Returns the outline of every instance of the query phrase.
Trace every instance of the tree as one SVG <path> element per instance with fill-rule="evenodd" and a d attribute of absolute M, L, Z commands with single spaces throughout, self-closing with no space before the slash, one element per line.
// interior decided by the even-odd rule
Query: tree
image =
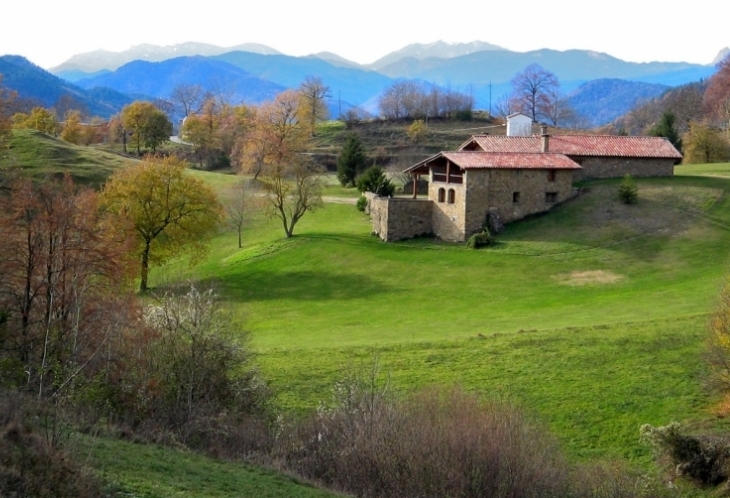
<path fill-rule="evenodd" d="M 675 125 L 676 121 L 676 118 L 673 112 L 670 110 L 664 112 L 660 121 L 649 132 L 650 136 L 667 138 L 678 150 L 682 150 L 682 140 Z"/>
<path fill-rule="evenodd" d="M 309 141 L 309 135 L 302 125 L 300 110 L 300 94 L 292 90 L 288 90 L 277 95 L 274 100 L 263 104 L 258 108 L 250 125 L 248 133 L 241 140 L 239 159 L 242 172 L 253 175 L 255 179 L 269 167 L 278 168 L 283 164 L 293 161 L 296 157 L 307 149 Z"/>
<path fill-rule="evenodd" d="M 174 86 L 170 95 L 170 99 L 175 105 L 181 109 L 184 116 L 187 117 L 198 112 L 205 100 L 205 93 L 201 85 L 193 84 L 187 84 L 179 83 Z"/>
<path fill-rule="evenodd" d="M 328 86 L 324 84 L 321 78 L 313 76 L 307 76 L 300 86 L 299 91 L 301 95 L 301 119 L 306 123 L 310 137 L 314 136 L 316 123 L 327 118 L 328 112 L 325 99 L 330 97 L 330 90 Z"/>
<path fill-rule="evenodd" d="M 717 65 L 717 71 L 711 78 L 704 95 L 703 102 L 703 108 L 707 116 L 714 121 L 714 123 L 726 130 L 730 129 L 730 54 Z"/>
<path fill-rule="evenodd" d="M 257 196 L 258 192 L 253 181 L 246 179 L 241 179 L 228 191 L 223 203 L 227 224 L 236 231 L 238 238 L 238 247 L 242 249 L 242 232 L 245 225 L 250 221 L 261 206 L 259 202 L 261 198 Z"/>
<path fill-rule="evenodd" d="M 391 197 L 396 187 L 389 180 L 380 166 L 375 165 L 367 169 L 357 180 L 357 187 L 360 192 L 370 192 L 382 197 Z"/>
<path fill-rule="evenodd" d="M 151 263 L 161 263 L 184 252 L 189 252 L 192 261 L 202 256 L 206 249 L 205 241 L 215 233 L 222 214 L 220 205 L 215 194 L 203 181 L 185 174 L 186 164 L 173 156 L 166 158 L 153 158 L 117 171 L 112 175 L 102 191 L 102 202 L 106 209 L 115 214 L 131 226 L 130 235 L 136 241 L 135 254 L 140 264 L 140 291 L 147 291 L 149 267 Z"/>
<path fill-rule="evenodd" d="M 367 159 L 362 143 L 356 133 L 350 133 L 347 137 L 346 141 L 337 159 L 337 177 L 343 187 L 354 187 L 357 176 L 365 170 Z"/>
<path fill-rule="evenodd" d="M 722 132 L 706 124 L 694 122 L 690 122 L 689 132 L 684 135 L 683 141 L 685 145 L 684 163 L 696 164 L 719 162 L 724 162 L 730 159 L 730 144 Z"/>
<path fill-rule="evenodd" d="M 406 132 L 408 136 L 413 142 L 417 143 L 429 132 L 428 126 L 424 122 L 424 121 L 419 119 L 414 121 L 407 129 Z"/>
<path fill-rule="evenodd" d="M 707 358 L 712 376 L 711 380 L 715 387 L 727 397 L 730 392 L 730 283 L 727 278 L 721 291 L 719 302 L 710 323 L 710 335 L 708 343 Z"/>
<path fill-rule="evenodd" d="M 625 204 L 635 204 L 638 199 L 638 188 L 634 180 L 630 174 L 626 174 L 623 179 L 619 186 L 618 191 L 618 196 L 621 202 Z"/>
<path fill-rule="evenodd" d="M 122 108 L 121 115 L 122 123 L 124 127 L 125 138 L 127 133 L 131 133 L 131 138 L 136 147 L 137 155 L 141 156 L 141 146 L 144 145 L 153 149 L 169 138 L 172 131 L 172 125 L 167 118 L 167 116 L 150 102 L 140 101 L 136 101 Z M 126 140 L 125 143 L 125 153 L 126 151 Z"/>
<path fill-rule="evenodd" d="M 59 129 L 59 124 L 55 112 L 52 110 L 41 107 L 34 107 L 29 114 L 19 113 L 15 114 L 12 118 L 14 128 L 19 129 L 30 129 L 37 130 L 52 136 L 57 136 Z"/>
<path fill-rule="evenodd" d="M 2 86 L 3 75 L 0 73 L 0 147 L 2 147 L 9 137 L 11 132 L 12 124 L 11 118 L 14 110 L 14 105 L 17 99 L 17 93 Z"/>
<path fill-rule="evenodd" d="M 144 138 L 144 146 L 151 149 L 154 155 L 158 146 L 167 141 L 172 134 L 173 130 L 172 124 L 167 117 L 162 111 L 155 110 L 142 125 L 140 129 L 141 134 Z"/>
<path fill-rule="evenodd" d="M 537 64 L 531 64 L 522 72 L 517 74 L 511 81 L 512 87 L 512 92 L 511 97 L 515 104 L 521 112 L 531 117 L 533 122 L 537 122 L 539 118 L 545 117 L 550 101 L 550 95 L 558 93 L 560 84 L 556 76 L 551 72 L 546 70 Z"/>
<path fill-rule="evenodd" d="M 287 165 L 279 163 L 268 169 L 264 178 L 270 208 L 269 215 L 281 220 L 287 238 L 292 237 L 295 225 L 307 212 L 313 212 L 322 206 L 321 192 L 323 187 L 321 177 L 321 170 L 309 160 L 300 156 Z"/>
<path fill-rule="evenodd" d="M 81 113 L 77 110 L 72 110 L 67 113 L 61 134 L 61 139 L 69 143 L 78 144 L 82 141 L 82 136 L 83 132 L 81 122 Z"/>
<path fill-rule="evenodd" d="M 52 181 L 36 185 L 29 181 L 21 181 L 12 185 L 9 194 L 0 197 L 0 287 L 0 308 L 6 316 L 9 334 L 0 333 L 0 380 L 32 389 L 40 395 L 51 394 L 55 396 L 72 383 L 77 375 L 98 357 L 98 353 L 115 327 L 115 310 L 122 295 L 128 268 L 124 240 L 114 236 L 111 223 L 97 208 L 97 196 L 93 191 L 78 189 L 67 175 L 63 181 Z"/>

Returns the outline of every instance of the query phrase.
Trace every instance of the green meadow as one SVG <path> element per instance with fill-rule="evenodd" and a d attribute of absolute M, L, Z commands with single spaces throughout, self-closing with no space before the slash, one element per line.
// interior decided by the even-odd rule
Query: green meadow
<path fill-rule="evenodd" d="M 678 166 L 675 178 L 639 180 L 639 204 L 627 206 L 616 200 L 617 180 L 586 183 L 582 195 L 547 214 L 509 225 L 494 247 L 478 250 L 425 238 L 386 244 L 371 235 L 368 218 L 349 204 L 327 203 L 322 210 L 305 216 L 287 241 L 275 220 L 254 222 L 244 232 L 244 248 L 238 250 L 234 233 L 221 233 L 212 243 L 209 258 L 190 270 L 182 261 L 153 271 L 157 286 L 185 277 L 215 284 L 241 330 L 248 330 L 263 373 L 276 392 L 276 403 L 281 410 L 303 412 L 330 401 L 332 385 L 347 371 L 369 365 L 376 357 L 392 388 L 404 393 L 429 385 L 458 385 L 481 396 L 505 398 L 525 406 L 556 433 L 573 459 L 619 458 L 648 467 L 650 454 L 637 438 L 640 424 L 662 425 L 677 420 L 694 430 L 722 430 L 727 423 L 715 413 L 716 400 L 704 390 L 702 352 L 706 326 L 727 269 L 730 240 L 730 165 Z M 326 195 L 353 196 L 334 187 Z M 217 183 L 223 181 L 214 174 L 196 173 Z"/>

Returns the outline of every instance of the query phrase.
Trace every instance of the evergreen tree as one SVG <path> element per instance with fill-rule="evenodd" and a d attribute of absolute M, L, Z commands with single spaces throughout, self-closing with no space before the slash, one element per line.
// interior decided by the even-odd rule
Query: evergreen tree
<path fill-rule="evenodd" d="M 392 195 L 395 189 L 395 187 L 386 176 L 382 168 L 376 165 L 374 165 L 367 169 L 357 180 L 357 187 L 362 192 L 371 192 L 382 197 L 388 197 Z"/>
<path fill-rule="evenodd" d="M 657 137 L 666 137 L 678 150 L 682 150 L 682 141 L 680 136 L 676 127 L 676 118 L 673 112 L 669 111 L 665 111 L 662 116 L 661 120 L 650 130 L 649 135 Z"/>
<path fill-rule="evenodd" d="M 354 187 L 357 176 L 365 170 L 367 159 L 363 146 L 359 138 L 356 134 L 352 133 L 347 138 L 347 140 L 337 160 L 337 176 L 342 186 L 347 187 Z"/>

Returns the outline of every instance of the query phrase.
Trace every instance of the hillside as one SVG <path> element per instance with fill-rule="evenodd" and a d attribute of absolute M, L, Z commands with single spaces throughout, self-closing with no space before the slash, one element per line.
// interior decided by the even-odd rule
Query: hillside
<path fill-rule="evenodd" d="M 571 455 L 581 459 L 620 458 L 648 467 L 650 450 L 637 442 L 638 427 L 645 422 L 660 425 L 679 419 L 692 428 L 718 422 L 710 414 L 716 401 L 704 391 L 699 380 L 704 327 L 728 263 L 725 247 L 730 243 L 729 165 L 712 169 L 713 177 L 696 176 L 705 170 L 677 167 L 683 177 L 639 180 L 639 205 L 625 207 L 614 198 L 617 181 L 592 182 L 581 198 L 561 206 L 548 215 L 510 225 L 493 249 L 470 251 L 461 246 L 425 239 L 386 244 L 371 236 L 369 220 L 350 205 L 329 204 L 321 211 L 304 217 L 294 239 L 284 240 L 279 225 L 269 221 L 247 227 L 242 250 L 236 249 L 233 234 L 222 234 L 214 243 L 209 259 L 189 273 L 179 264 L 160 272 L 216 282 L 233 314 L 244 315 L 267 376 L 278 392 L 277 406 L 303 412 L 330 398 L 332 386 L 351 366 L 364 365 L 376 354 L 394 389 L 408 392 L 423 386 L 457 384 L 486 396 L 504 396 L 526 406 L 555 431 Z"/>
<path fill-rule="evenodd" d="M 20 98 L 38 102 L 45 107 L 51 107 L 64 95 L 69 96 L 87 109 L 89 114 L 104 117 L 108 117 L 116 113 L 125 105 L 133 101 L 132 98 L 110 89 L 98 89 L 94 91 L 85 90 L 54 75 L 31 63 L 25 58 L 17 56 L 1 56 L 0 61 L 0 72 L 3 76 L 3 85 L 18 92 Z"/>
<path fill-rule="evenodd" d="M 599 126 L 609 123 L 628 112 L 638 104 L 659 96 L 672 87 L 664 85 L 652 84 L 607 78 L 590 81 L 583 84 L 568 95 L 569 103 L 579 114 L 587 119 L 590 126 Z"/>
<path fill-rule="evenodd" d="M 163 98 L 169 98 L 176 85 L 201 85 L 206 91 L 221 93 L 232 102 L 258 103 L 270 99 L 285 89 L 285 87 L 260 78 L 229 63 L 200 56 L 193 57 L 180 57 L 159 62 L 133 61 L 114 71 L 78 81 L 78 85 L 83 88 L 108 87 L 123 93 Z"/>
<path fill-rule="evenodd" d="M 0 171 L 5 170 L 12 176 L 17 173 L 38 180 L 49 176 L 59 178 L 68 172 L 77 183 L 92 186 L 100 186 L 110 174 L 117 169 L 123 166 L 131 160 L 113 153 L 90 147 L 77 146 L 34 130 L 14 130 L 10 142 L 8 152 L 0 151 Z"/>

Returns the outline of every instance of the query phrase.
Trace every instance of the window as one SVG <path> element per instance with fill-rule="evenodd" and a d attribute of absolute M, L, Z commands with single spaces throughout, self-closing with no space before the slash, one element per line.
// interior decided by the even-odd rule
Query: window
<path fill-rule="evenodd" d="M 548 182 L 554 182 L 556 179 L 556 171 L 554 170 L 548 170 Z"/>
<path fill-rule="evenodd" d="M 448 203 L 453 204 L 455 201 L 455 193 L 454 189 L 449 189 L 448 194 Z"/>
<path fill-rule="evenodd" d="M 438 191 L 438 202 L 444 202 L 445 200 L 445 190 L 444 188 L 440 188 Z"/>
<path fill-rule="evenodd" d="M 545 202 L 548 203 L 556 203 L 557 201 L 557 193 L 555 192 L 546 192 L 545 195 Z"/>
<path fill-rule="evenodd" d="M 520 199 L 520 192 L 513 192 L 513 203 L 519 203 Z"/>

